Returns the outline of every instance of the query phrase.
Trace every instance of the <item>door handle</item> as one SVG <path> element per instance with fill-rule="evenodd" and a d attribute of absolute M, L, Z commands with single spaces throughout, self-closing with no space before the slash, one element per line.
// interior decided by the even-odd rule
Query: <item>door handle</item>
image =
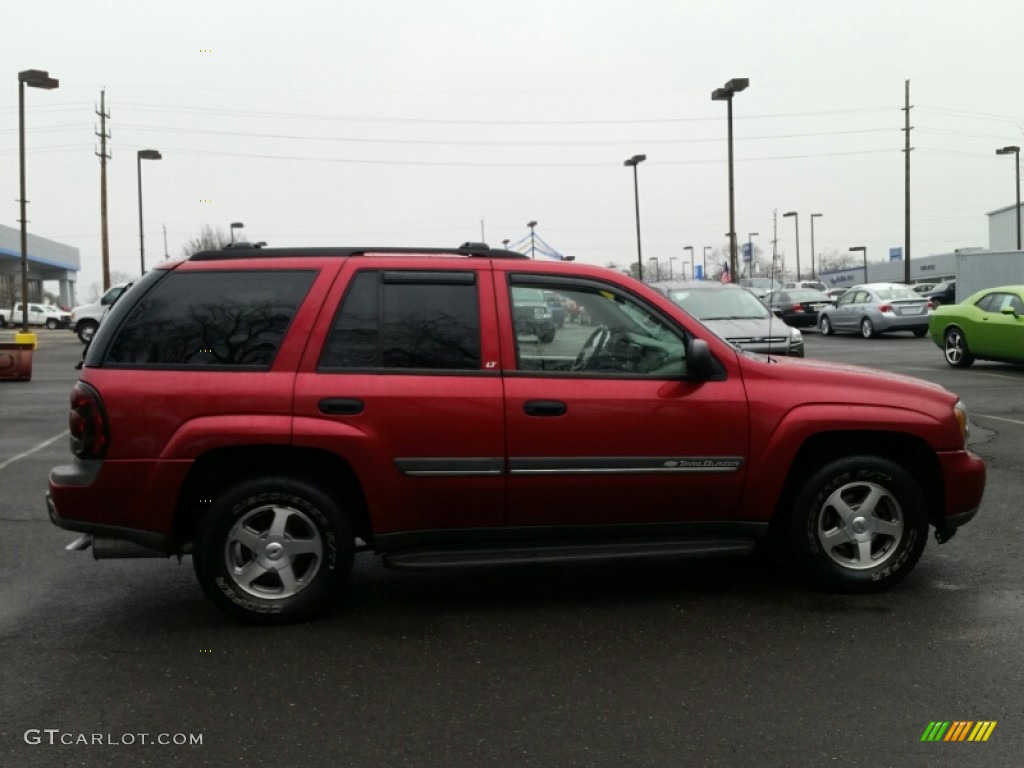
<path fill-rule="evenodd" d="M 561 401 L 547 400 L 533 400 L 524 402 L 523 409 L 526 414 L 532 416 L 547 417 L 564 415 L 567 411 L 567 404 Z"/>
<path fill-rule="evenodd" d="M 364 401 L 352 398 L 323 398 L 318 403 L 318 408 L 321 413 L 328 415 L 353 415 L 361 413 L 364 409 Z"/>

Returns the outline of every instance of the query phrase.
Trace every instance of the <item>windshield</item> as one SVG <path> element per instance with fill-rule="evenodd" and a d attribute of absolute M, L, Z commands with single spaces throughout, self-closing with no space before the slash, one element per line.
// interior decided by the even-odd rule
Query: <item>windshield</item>
<path fill-rule="evenodd" d="M 722 288 L 689 288 L 673 289 L 669 291 L 669 297 L 677 304 L 702 321 L 730 319 L 755 319 L 767 317 L 770 313 L 764 304 L 749 292 L 741 288 Z"/>

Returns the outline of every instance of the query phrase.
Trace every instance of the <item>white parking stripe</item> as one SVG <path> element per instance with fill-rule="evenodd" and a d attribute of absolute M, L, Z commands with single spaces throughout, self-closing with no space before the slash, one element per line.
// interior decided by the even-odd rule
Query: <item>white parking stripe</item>
<path fill-rule="evenodd" d="M 25 452 L 10 458 L 0 464 L 0 471 L 9 465 L 42 449 L 59 439 L 68 435 L 69 433 L 67 430 L 39 444 Z"/>
<path fill-rule="evenodd" d="M 971 412 L 970 417 L 979 417 L 1001 421 L 1023 426 L 1024 426 L 1024 421 L 989 415 L 976 413 Z M 1 464 L 0 468 L 2 468 Z"/>

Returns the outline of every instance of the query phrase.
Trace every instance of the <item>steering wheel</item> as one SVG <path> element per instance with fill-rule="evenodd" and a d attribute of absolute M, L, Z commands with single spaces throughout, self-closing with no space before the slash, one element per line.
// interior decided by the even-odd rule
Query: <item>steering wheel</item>
<path fill-rule="evenodd" d="M 607 327 L 602 325 L 595 329 L 580 350 L 571 368 L 572 371 L 580 371 L 585 370 L 589 367 L 595 356 L 608 342 L 611 336 L 611 332 Z"/>

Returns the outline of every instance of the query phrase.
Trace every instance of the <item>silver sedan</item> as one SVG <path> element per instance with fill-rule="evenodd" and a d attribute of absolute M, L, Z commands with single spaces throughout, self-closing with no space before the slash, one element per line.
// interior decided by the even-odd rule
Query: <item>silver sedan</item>
<path fill-rule="evenodd" d="M 822 310 L 819 315 L 818 326 L 823 336 L 836 332 L 852 332 L 870 338 L 878 334 L 895 331 L 909 331 L 921 338 L 927 333 L 931 307 L 929 301 L 906 285 L 889 283 L 855 285 L 832 305 Z"/>

